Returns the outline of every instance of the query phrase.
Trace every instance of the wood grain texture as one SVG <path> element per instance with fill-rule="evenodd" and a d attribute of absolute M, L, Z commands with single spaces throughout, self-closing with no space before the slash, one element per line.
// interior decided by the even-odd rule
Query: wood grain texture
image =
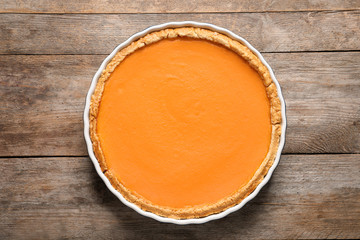
<path fill-rule="evenodd" d="M 12 0 L 0 0 L 0 232 L 0 239 L 264 239 L 360 238 L 360 22 L 360 0 L 294 0 L 230 1 L 202 0 L 195 1 L 163 0 L 149 1 L 129 0 L 117 1 L 111 0 L 65 1 L 40 0 L 36 1 Z M 85 99 L 92 77 L 105 57 L 120 43 L 133 34 L 156 23 L 189 20 L 212 23 L 229 29 L 246 39 L 261 52 L 272 67 L 281 85 L 287 106 L 288 123 L 286 143 L 280 163 L 272 178 L 256 198 L 240 210 L 223 219 L 201 225 L 180 226 L 162 223 L 143 217 L 121 203 L 107 188 L 95 171 L 87 153 L 83 136 L 83 110 Z"/>
<path fill-rule="evenodd" d="M 0 60 L 0 98 L 2 102 L 0 106 L 0 156 L 22 156 L 87 155 L 84 141 L 82 117 L 85 99 L 92 77 L 106 55 L 95 56 L 87 55 L 76 56 L 72 55 L 31 55 L 27 56 L 1 55 Z M 360 153 L 360 52 L 342 53 L 269 53 L 263 55 L 273 68 L 282 88 L 287 106 L 288 125 L 284 153 Z"/>
<path fill-rule="evenodd" d="M 209 22 L 230 29 L 246 39 L 258 49 L 263 52 L 315 51 L 327 51 L 360 50 L 360 11 L 346 11 L 342 12 L 300 12 L 290 13 L 286 12 L 264 13 L 250 13 L 176 14 L 80 14 L 55 15 L 33 14 L 3 14 L 0 19 L 0 46 L 0 54 L 108 54 L 119 44 L 135 33 L 153 25 L 171 21 L 193 20 L 203 22 Z"/>
<path fill-rule="evenodd" d="M 13 158 L 0 160 L 0 169 L 6 169 L 0 176 L 0 181 L 8 183 L 0 185 L 0 239 L 72 239 L 76 238 L 87 239 L 110 239 L 114 238 L 129 239 L 239 239 L 237 237 L 255 239 L 274 238 L 278 239 L 309 238 L 359 238 L 360 231 L 360 155 L 283 155 L 279 165 L 270 181 L 256 198 L 239 211 L 231 214 L 223 219 L 201 225 L 180 226 L 169 224 L 163 224 L 141 216 L 121 203 L 107 188 L 95 171 L 89 158 Z"/>
<path fill-rule="evenodd" d="M 0 0 L 0 13 L 182 13 L 205 12 L 253 12 L 276 11 L 307 11 L 339 10 L 360 9 L 360 2 L 356 0 L 333 0 L 329 1 L 317 0 L 276 0 L 278 1 L 266 0 L 259 1 L 243 0 L 239 1 L 233 0 L 226 1 L 206 0 L 193 0 L 189 1 L 171 0 L 144 1 L 136 0 L 111 1 L 103 0 L 77 1 L 66 0 L 64 1 L 57 1 L 41 0 L 37 1 L 13 0 Z"/>

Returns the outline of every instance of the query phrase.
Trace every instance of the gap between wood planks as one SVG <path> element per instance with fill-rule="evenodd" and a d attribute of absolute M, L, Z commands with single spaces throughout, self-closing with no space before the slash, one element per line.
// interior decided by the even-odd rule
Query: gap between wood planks
<path fill-rule="evenodd" d="M 66 54 L 68 53 L 61 54 L 63 53 L 45 54 L 41 53 L 37 54 L 25 53 L 13 53 L 15 54 L 9 53 L 0 53 L 0 56 L 4 55 L 7 56 L 13 55 L 16 56 L 53 56 L 51 55 L 58 56 L 71 56 L 75 55 L 84 56 L 89 56 L 93 55 L 98 56 L 103 56 L 105 57 L 109 55 L 111 53 L 107 54 L 94 54 L 88 53 L 90 54 L 79 53 L 81 54 L 72 53 Z M 290 53 L 288 54 L 295 53 L 329 53 L 336 52 L 345 53 L 350 52 L 348 53 L 355 52 L 360 52 L 360 50 L 358 49 L 353 49 L 351 50 L 329 50 L 309 51 L 262 51 L 260 52 L 261 54 L 266 53 L 273 54 L 277 54 Z"/>
<path fill-rule="evenodd" d="M 88 155 L 26 155 L 24 156 L 0 156 L 0 160 L 3 159 L 17 159 L 36 158 L 78 158 L 91 157 Z M 322 156 L 327 155 L 343 155 L 360 156 L 360 154 L 358 153 L 344 153 L 338 152 L 340 153 L 281 153 L 281 156 L 286 156 L 307 155 L 315 156 L 318 155 Z M 281 158 L 280 156 L 280 160 L 281 162 Z"/>
<path fill-rule="evenodd" d="M 337 9 L 333 10 L 329 9 L 309 10 L 284 10 L 252 11 L 218 11 L 220 12 L 213 11 L 181 12 L 176 11 L 172 12 L 39 12 L 35 11 L 24 12 L 10 11 L 8 12 L 4 11 L 2 13 L 0 9 L 0 15 L 5 14 L 30 14 L 53 15 L 92 15 L 120 15 L 118 14 L 125 15 L 139 15 L 162 14 L 192 14 L 240 14 L 263 13 L 304 13 L 308 12 L 309 13 L 326 13 L 349 12 L 355 12 L 360 10 L 360 8 L 355 8 L 351 9 Z"/>

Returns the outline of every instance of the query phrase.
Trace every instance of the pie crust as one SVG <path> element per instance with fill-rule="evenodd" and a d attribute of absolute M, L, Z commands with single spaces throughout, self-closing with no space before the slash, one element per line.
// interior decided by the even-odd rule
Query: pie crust
<path fill-rule="evenodd" d="M 94 92 L 91 98 L 89 119 L 90 121 L 90 135 L 95 155 L 105 176 L 109 179 L 114 188 L 118 190 L 126 200 L 136 205 L 145 211 L 151 212 L 161 216 L 176 219 L 187 219 L 204 217 L 221 212 L 239 203 L 255 190 L 256 187 L 260 184 L 275 160 L 279 144 L 281 132 L 281 123 L 282 119 L 281 112 L 281 105 L 276 86 L 271 77 L 269 71 L 255 54 L 249 48 L 237 41 L 217 32 L 201 28 L 187 27 L 180 27 L 182 28 L 166 29 L 150 33 L 132 43 L 118 52 L 106 66 L 99 78 Z M 126 188 L 107 167 L 107 165 L 96 129 L 97 125 L 97 117 L 100 103 L 105 84 L 110 75 L 124 58 L 138 49 L 144 47 L 149 44 L 154 43 L 166 38 L 175 38 L 177 37 L 185 37 L 201 39 L 214 42 L 223 46 L 235 52 L 248 62 L 252 68 L 256 70 L 261 77 L 266 88 L 266 92 L 270 103 L 271 125 L 272 129 L 270 146 L 267 155 L 260 166 L 255 173 L 251 180 L 244 186 L 231 195 L 226 197 L 215 203 L 200 206 L 181 208 L 177 208 L 165 207 L 153 204 L 148 200 Z"/>

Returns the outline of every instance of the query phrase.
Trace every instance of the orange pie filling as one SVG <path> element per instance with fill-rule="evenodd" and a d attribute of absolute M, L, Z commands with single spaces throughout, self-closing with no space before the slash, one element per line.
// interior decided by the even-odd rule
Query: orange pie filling
<path fill-rule="evenodd" d="M 221 211 L 239 202 L 240 198 L 224 207 L 219 206 L 228 199 L 235 198 L 241 189 L 247 189 L 248 193 L 242 194 L 241 199 L 250 193 L 262 179 L 270 165 L 263 160 L 273 162 L 274 153 L 268 150 L 278 143 L 272 143 L 274 132 L 279 131 L 277 117 L 271 116 L 280 109 L 272 107 L 279 99 L 274 94 L 273 82 L 267 85 L 264 77 L 246 59 L 222 44 L 203 39 L 183 36 L 176 36 L 172 38 L 165 37 L 150 44 L 136 46 L 134 51 L 124 54 L 108 65 L 108 69 L 103 74 L 103 84 L 96 89 L 91 105 L 96 109 L 92 112 L 92 137 L 95 153 L 112 184 L 129 200 L 145 210 L 152 211 L 160 215 L 178 218 L 200 217 Z M 248 185 L 260 171 L 261 175 L 254 185 Z M 195 210 L 204 208 L 203 212 Z M 208 206 L 213 206 L 211 211 Z"/>

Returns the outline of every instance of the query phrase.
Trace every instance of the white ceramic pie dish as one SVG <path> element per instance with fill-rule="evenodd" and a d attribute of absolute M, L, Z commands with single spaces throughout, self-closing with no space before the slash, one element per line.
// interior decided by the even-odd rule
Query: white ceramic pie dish
<path fill-rule="evenodd" d="M 285 106 L 285 102 L 283 98 L 280 86 L 274 75 L 274 73 L 261 54 L 243 38 L 226 29 L 211 24 L 189 21 L 182 22 L 170 22 L 150 27 L 132 36 L 124 42 L 117 46 L 113 51 L 102 63 L 100 67 L 94 76 L 89 90 L 86 99 L 84 114 L 84 134 L 89 155 L 93 163 L 98 174 L 103 180 L 110 191 L 121 200 L 124 204 L 138 212 L 141 215 L 152 218 L 161 222 L 172 223 L 181 225 L 190 224 L 201 224 L 213 220 L 222 218 L 229 214 L 242 208 L 245 204 L 256 196 L 260 190 L 269 180 L 274 170 L 278 164 L 285 140 L 286 121 Z M 271 77 L 277 88 L 278 96 L 281 103 L 282 125 L 280 141 L 276 157 L 273 164 L 262 182 L 257 186 L 255 190 L 240 203 L 222 212 L 201 218 L 191 219 L 175 219 L 159 216 L 153 213 L 145 211 L 134 204 L 128 201 L 112 186 L 110 182 L 101 170 L 99 163 L 94 154 L 93 149 L 92 142 L 90 138 L 89 119 L 89 110 L 91 97 L 94 91 L 99 77 L 106 66 L 115 55 L 119 51 L 130 44 L 132 42 L 154 31 L 157 31 L 168 28 L 185 27 L 183 26 L 199 27 L 215 31 L 223 34 L 244 44 L 256 55 L 269 70 Z"/>

